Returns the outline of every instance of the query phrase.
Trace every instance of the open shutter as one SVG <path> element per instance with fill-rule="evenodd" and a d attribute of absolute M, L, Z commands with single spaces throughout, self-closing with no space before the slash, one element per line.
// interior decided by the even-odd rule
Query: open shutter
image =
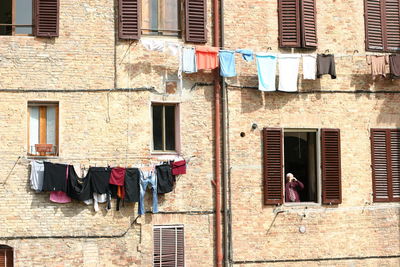
<path fill-rule="evenodd" d="M 186 42 L 202 43 L 207 43 L 206 24 L 206 17 L 207 13 L 206 6 L 206 0 L 185 0 L 185 10 L 186 28 L 185 27 L 186 34 Z"/>
<path fill-rule="evenodd" d="M 323 204 L 339 204 L 342 202 L 341 187 L 341 170 L 340 147 L 340 129 L 321 129 L 321 150 L 322 184 L 322 200 Z"/>
<path fill-rule="evenodd" d="M 388 181 L 389 175 L 391 175 L 391 165 L 389 149 L 390 142 L 389 139 L 389 130 L 385 129 L 371 129 L 371 145 L 373 180 L 373 192 L 374 202 L 385 202 L 389 201 Z"/>
<path fill-rule="evenodd" d="M 303 35 L 302 33 L 303 42 L 303 46 L 309 48 L 316 48 L 317 46 L 317 40 L 316 17 L 316 1 L 314 0 L 303 0 L 301 4 L 302 19 L 301 24 Z"/>
<path fill-rule="evenodd" d="M 13 250 L 14 249 L 10 248 L 6 250 L 6 267 L 13 267 L 14 263 L 13 265 L 14 262 L 13 255 Z"/>
<path fill-rule="evenodd" d="M 396 129 L 392 129 L 391 132 L 390 141 L 390 145 L 391 167 L 391 173 L 389 183 L 389 192 L 391 192 L 390 199 L 390 201 L 400 201 L 400 130 Z"/>
<path fill-rule="evenodd" d="M 280 47 L 301 47 L 300 28 L 300 0 L 279 0 L 278 5 L 279 27 L 279 43 Z"/>
<path fill-rule="evenodd" d="M 400 4 L 399 0 L 385 0 L 385 31 L 384 29 L 386 39 L 385 46 L 387 51 L 400 51 Z"/>
<path fill-rule="evenodd" d="M 263 144 L 264 178 L 264 204 L 283 204 L 283 160 L 282 137 L 282 128 L 263 128 Z"/>
<path fill-rule="evenodd" d="M 59 37 L 59 7 L 60 5 L 59 0 L 36 0 L 35 13 L 35 35 L 39 37 Z"/>
<path fill-rule="evenodd" d="M 156 226 L 153 233 L 154 237 L 154 249 L 153 266 L 156 267 L 169 266 L 184 267 L 184 231 L 183 227 L 177 226 Z"/>
<path fill-rule="evenodd" d="M 1 249 L 0 247 L 0 267 L 1 267 L 5 266 L 6 262 L 6 249 Z"/>
<path fill-rule="evenodd" d="M 119 0 L 119 24 L 118 28 L 119 34 L 119 38 L 122 39 L 139 40 L 141 33 L 140 27 L 141 23 L 141 0 Z"/>
<path fill-rule="evenodd" d="M 365 5 L 364 9 L 365 15 L 365 26 L 366 46 L 366 50 L 371 51 L 382 51 L 384 48 L 384 42 L 383 31 L 384 21 L 382 20 L 384 16 L 383 11 L 383 0 L 365 0 Z"/>

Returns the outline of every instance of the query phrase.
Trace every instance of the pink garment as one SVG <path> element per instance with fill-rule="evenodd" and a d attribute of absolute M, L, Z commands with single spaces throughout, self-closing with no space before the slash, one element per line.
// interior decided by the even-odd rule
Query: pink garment
<path fill-rule="evenodd" d="M 209 70 L 217 68 L 219 66 L 219 62 L 218 55 L 219 48 L 215 47 L 197 46 L 196 47 L 196 55 L 197 69 L 200 70 Z"/>
<path fill-rule="evenodd" d="M 69 203 L 71 202 L 71 198 L 64 192 L 60 191 L 52 191 L 50 194 L 50 201 L 57 203 Z"/>
<path fill-rule="evenodd" d="M 303 183 L 297 180 L 298 181 L 287 182 L 285 186 L 285 202 L 299 202 L 301 201 L 299 196 L 298 191 L 302 190 L 304 187 Z"/>
<path fill-rule="evenodd" d="M 116 167 L 112 169 L 110 177 L 109 184 L 117 185 L 120 186 L 124 186 L 125 177 L 126 169 L 121 167 Z"/>

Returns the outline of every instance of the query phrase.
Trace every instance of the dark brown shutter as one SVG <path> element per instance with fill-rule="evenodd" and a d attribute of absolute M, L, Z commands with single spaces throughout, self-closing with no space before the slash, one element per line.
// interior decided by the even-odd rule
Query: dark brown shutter
<path fill-rule="evenodd" d="M 365 15 L 365 24 L 366 46 L 366 50 L 373 51 L 379 51 L 384 49 L 384 43 L 382 18 L 384 18 L 382 1 L 378 0 L 365 0 L 365 5 L 364 9 Z"/>
<path fill-rule="evenodd" d="M 300 4 L 299 0 L 279 0 L 278 4 L 279 28 L 279 41 L 280 47 L 301 47 L 300 28 Z"/>
<path fill-rule="evenodd" d="M 301 16 L 302 20 L 301 22 L 303 43 L 303 47 L 312 48 L 318 47 L 317 46 L 317 38 L 316 15 L 316 4 L 315 0 L 304 0 L 302 1 L 301 10 L 302 14 Z"/>
<path fill-rule="evenodd" d="M 207 0 L 185 0 L 185 9 L 186 29 L 185 27 L 186 35 L 186 41 L 188 42 L 203 43 L 207 43 L 206 18 L 207 13 L 206 4 Z"/>
<path fill-rule="evenodd" d="M 391 132 L 390 140 L 391 162 L 391 180 L 389 186 L 389 190 L 391 193 L 390 200 L 393 201 L 400 201 L 400 130 L 396 129 L 392 129 Z"/>
<path fill-rule="evenodd" d="M 6 267 L 13 267 L 13 250 L 14 249 L 10 248 L 6 250 Z"/>
<path fill-rule="evenodd" d="M 6 249 L 4 249 L 0 248 L 0 267 L 4 267 L 6 263 Z"/>
<path fill-rule="evenodd" d="M 400 51 L 400 4 L 399 0 L 385 0 L 385 34 L 386 40 L 385 45 L 387 51 Z"/>
<path fill-rule="evenodd" d="M 119 38 L 123 39 L 138 40 L 141 34 L 141 0 L 119 0 L 119 24 L 118 28 L 119 32 Z"/>
<path fill-rule="evenodd" d="M 282 138 L 282 128 L 263 128 L 263 147 L 264 181 L 264 204 L 283 204 L 283 161 Z"/>
<path fill-rule="evenodd" d="M 154 244 L 153 267 L 169 266 L 173 266 L 184 267 L 184 231 L 183 227 L 172 226 L 170 227 L 155 227 L 153 232 Z"/>
<path fill-rule="evenodd" d="M 341 162 L 340 153 L 340 129 L 321 129 L 321 156 L 322 178 L 322 200 L 323 204 L 339 204 L 342 202 L 341 189 Z"/>
<path fill-rule="evenodd" d="M 35 35 L 39 37 L 59 37 L 59 7 L 60 5 L 59 0 L 36 0 L 35 13 Z"/>

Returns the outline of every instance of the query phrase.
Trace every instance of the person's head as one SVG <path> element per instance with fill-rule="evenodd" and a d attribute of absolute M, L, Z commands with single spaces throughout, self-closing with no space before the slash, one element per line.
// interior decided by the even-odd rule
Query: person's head
<path fill-rule="evenodd" d="M 287 173 L 286 178 L 286 182 L 290 182 L 294 177 L 295 176 L 291 173 Z"/>

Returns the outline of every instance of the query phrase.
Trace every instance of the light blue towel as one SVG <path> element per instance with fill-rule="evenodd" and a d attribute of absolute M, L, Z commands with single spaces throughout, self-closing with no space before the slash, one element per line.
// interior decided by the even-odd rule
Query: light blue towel
<path fill-rule="evenodd" d="M 237 75 L 236 73 L 235 64 L 235 56 L 234 51 L 225 50 L 221 50 L 219 51 L 220 69 L 220 75 L 224 77 L 233 77 Z"/>
<path fill-rule="evenodd" d="M 249 62 L 253 60 L 254 59 L 253 55 L 253 51 L 252 50 L 242 49 L 237 49 L 236 52 L 242 54 L 242 56 L 244 60 Z"/>
<path fill-rule="evenodd" d="M 264 91 L 276 91 L 275 83 L 276 71 L 276 67 L 277 59 L 276 55 L 272 54 L 262 53 L 257 53 L 256 56 L 257 67 L 259 84 L 259 90 Z"/>

